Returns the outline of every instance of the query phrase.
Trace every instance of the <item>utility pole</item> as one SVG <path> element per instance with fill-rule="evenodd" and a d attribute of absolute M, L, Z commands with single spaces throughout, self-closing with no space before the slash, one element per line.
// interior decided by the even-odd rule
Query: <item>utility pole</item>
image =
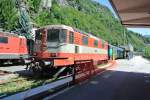
<path fill-rule="evenodd" d="M 124 36 L 124 47 L 126 44 L 126 29 L 124 27 L 123 32 L 123 36 L 124 34 L 123 38 Z"/>

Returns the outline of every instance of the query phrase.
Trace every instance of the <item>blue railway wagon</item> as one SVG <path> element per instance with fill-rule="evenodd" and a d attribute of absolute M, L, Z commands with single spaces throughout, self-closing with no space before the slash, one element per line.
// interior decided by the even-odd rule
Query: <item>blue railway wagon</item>
<path fill-rule="evenodd" d="M 112 45 L 109 44 L 108 55 L 109 59 L 123 59 L 124 57 L 124 49 L 116 46 Z"/>

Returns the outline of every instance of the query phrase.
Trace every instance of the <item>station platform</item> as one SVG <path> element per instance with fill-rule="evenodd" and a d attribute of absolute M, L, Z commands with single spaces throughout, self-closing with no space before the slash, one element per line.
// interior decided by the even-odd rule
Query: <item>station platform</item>
<path fill-rule="evenodd" d="M 80 83 L 74 86 L 52 96 L 47 97 L 43 100 L 150 100 L 150 61 L 149 61 L 145 59 L 140 56 L 135 56 L 133 59 L 129 60 L 117 60 L 117 65 L 116 67 L 112 69 L 108 69 L 108 70 L 100 74 L 93 77 L 87 81 Z"/>

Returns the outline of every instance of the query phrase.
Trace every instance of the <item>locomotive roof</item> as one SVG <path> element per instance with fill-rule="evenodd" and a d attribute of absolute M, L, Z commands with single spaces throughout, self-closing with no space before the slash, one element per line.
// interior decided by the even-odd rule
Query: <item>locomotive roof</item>
<path fill-rule="evenodd" d="M 50 25 L 46 26 L 39 29 L 45 28 L 50 29 L 66 29 L 74 32 L 78 32 L 90 37 L 91 37 L 97 40 L 102 40 L 103 42 L 107 42 L 106 41 L 98 37 L 93 34 L 82 31 L 79 29 L 75 28 L 65 25 Z"/>
<path fill-rule="evenodd" d="M 7 36 L 18 37 L 23 38 L 25 36 L 20 36 L 14 33 L 6 32 L 0 31 L 0 34 L 4 35 L 2 36 Z"/>
<path fill-rule="evenodd" d="M 11 36 L 18 37 L 18 35 L 13 33 L 0 31 L 0 34 L 7 36 Z"/>
<path fill-rule="evenodd" d="M 45 26 L 44 28 L 53 29 L 67 29 L 71 31 L 75 31 L 74 30 L 72 27 L 64 25 L 47 25 L 49 26 Z"/>

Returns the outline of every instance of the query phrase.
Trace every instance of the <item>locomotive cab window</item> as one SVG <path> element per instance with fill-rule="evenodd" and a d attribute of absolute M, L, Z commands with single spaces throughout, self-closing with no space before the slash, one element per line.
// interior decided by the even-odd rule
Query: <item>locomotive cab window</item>
<path fill-rule="evenodd" d="M 4 37 L 0 36 L 0 43 L 8 43 L 8 37 Z"/>
<path fill-rule="evenodd" d="M 88 45 L 88 37 L 84 36 L 82 38 L 82 44 L 84 45 Z"/>
<path fill-rule="evenodd" d="M 72 44 L 74 43 L 74 33 L 70 31 L 69 34 L 69 43 Z"/>
<path fill-rule="evenodd" d="M 50 42 L 59 42 L 59 32 L 61 32 L 57 29 L 49 29 L 47 35 L 47 41 Z"/>
<path fill-rule="evenodd" d="M 62 29 L 49 29 L 47 35 L 47 41 L 50 42 L 62 42 L 60 43 L 65 42 L 66 42 L 66 30 Z"/>

